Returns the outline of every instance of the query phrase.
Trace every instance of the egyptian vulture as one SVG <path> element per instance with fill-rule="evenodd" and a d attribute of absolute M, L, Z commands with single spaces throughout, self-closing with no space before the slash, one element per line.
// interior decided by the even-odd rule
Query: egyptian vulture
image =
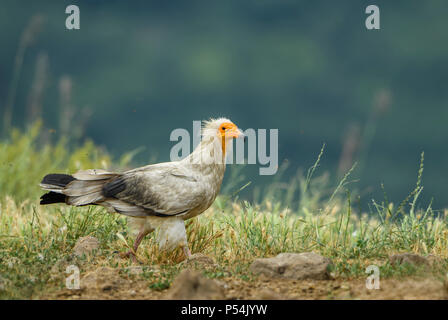
<path fill-rule="evenodd" d="M 39 185 L 48 192 L 42 196 L 39 204 L 63 203 L 74 206 L 99 205 L 105 207 L 110 212 L 115 212 L 129 217 L 129 225 L 137 235 L 134 244 L 133 249 L 123 255 L 131 258 L 135 261 L 135 253 L 143 238 L 152 231 L 158 228 L 157 239 L 160 250 L 172 250 L 178 247 L 182 247 L 186 256 L 190 258 L 191 254 L 188 245 L 184 221 L 202 213 L 211 206 L 220 190 L 225 170 L 225 163 L 226 147 L 230 146 L 234 138 L 242 137 L 244 135 L 233 122 L 225 118 L 219 118 L 205 122 L 201 134 L 201 142 L 189 156 L 179 161 L 167 162 L 149 165 L 120 173 L 94 169 L 79 171 L 73 175 L 61 174 L 47 174 Z"/>

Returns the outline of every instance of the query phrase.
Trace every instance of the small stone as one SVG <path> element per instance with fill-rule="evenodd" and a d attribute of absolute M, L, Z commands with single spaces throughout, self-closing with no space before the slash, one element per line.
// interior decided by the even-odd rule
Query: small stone
<path fill-rule="evenodd" d="M 217 279 L 214 279 L 214 280 L 218 285 L 224 289 L 229 289 L 229 285 L 225 282 Z"/>
<path fill-rule="evenodd" d="M 411 253 L 403 253 L 399 254 L 390 255 L 389 260 L 392 265 L 395 265 L 408 264 L 416 266 L 429 266 L 430 264 L 429 260 L 425 257 L 417 254 Z"/>
<path fill-rule="evenodd" d="M 271 258 L 263 258 L 255 260 L 250 267 L 251 271 L 257 274 L 261 274 L 268 277 L 300 280 L 305 279 L 326 280 L 331 279 L 330 272 L 331 260 L 312 252 L 308 252 L 304 253 L 281 253 L 275 257 Z"/>
<path fill-rule="evenodd" d="M 350 286 L 346 284 L 341 284 L 340 289 L 343 290 L 350 290 Z"/>
<path fill-rule="evenodd" d="M 193 270 L 185 269 L 175 278 L 171 287 L 166 294 L 165 299 L 174 300 L 215 300 L 224 299 L 225 297 L 223 288 L 214 280 L 206 278 L 199 273 Z"/>
<path fill-rule="evenodd" d="M 444 262 L 444 259 L 442 257 L 432 254 L 430 254 L 427 256 L 426 257 L 431 266 L 442 266 Z"/>
<path fill-rule="evenodd" d="M 94 253 L 99 247 L 99 242 L 97 238 L 90 236 L 85 236 L 87 237 L 83 237 L 79 238 L 74 247 L 73 251 L 76 256 L 80 257 L 84 255 L 88 256 Z"/>
<path fill-rule="evenodd" d="M 207 269 L 213 269 L 217 267 L 217 265 L 214 260 L 210 257 L 201 253 L 196 253 L 192 255 L 188 258 L 188 259 L 182 262 L 181 263 L 182 266 L 195 268 L 196 269 L 202 269 L 200 270 Z"/>

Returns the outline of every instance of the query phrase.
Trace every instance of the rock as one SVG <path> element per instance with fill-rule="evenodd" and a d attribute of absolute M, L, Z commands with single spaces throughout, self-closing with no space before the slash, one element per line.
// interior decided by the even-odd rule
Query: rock
<path fill-rule="evenodd" d="M 183 261 L 180 265 L 186 267 L 190 267 L 196 269 L 213 269 L 217 267 L 217 265 L 213 259 L 201 253 L 196 253 L 192 255 L 188 259 Z"/>
<path fill-rule="evenodd" d="M 79 238 L 74 247 L 73 251 L 76 256 L 80 257 L 84 255 L 88 256 L 94 253 L 99 247 L 99 242 L 97 238 L 90 236 L 85 236 L 87 237 L 83 237 Z"/>
<path fill-rule="evenodd" d="M 94 271 L 90 272 L 83 277 L 80 281 L 80 285 L 81 289 L 106 291 L 113 290 L 117 289 L 127 282 L 119 276 L 117 270 L 112 268 L 106 267 L 100 267 Z"/>
<path fill-rule="evenodd" d="M 430 254 L 427 256 L 426 257 L 430 265 L 434 267 L 441 267 L 444 263 L 445 262 L 443 258 L 439 256 L 432 254 Z"/>
<path fill-rule="evenodd" d="M 274 278 L 297 279 L 295 280 L 309 279 L 324 280 L 331 279 L 329 268 L 332 264 L 331 260 L 312 252 L 306 252 L 304 253 L 281 253 L 275 257 L 271 258 L 263 258 L 255 260 L 250 267 L 250 269 L 253 273 L 260 274 Z"/>
<path fill-rule="evenodd" d="M 389 260 L 392 265 L 408 264 L 416 266 L 428 266 L 430 265 L 430 261 L 425 257 L 417 254 L 411 253 L 403 253 L 399 254 L 390 255 Z"/>
<path fill-rule="evenodd" d="M 199 273 L 193 270 L 185 269 L 177 276 L 167 293 L 164 299 L 177 300 L 215 300 L 224 299 L 225 296 L 223 288 L 217 284 L 214 280 L 206 278 Z"/>

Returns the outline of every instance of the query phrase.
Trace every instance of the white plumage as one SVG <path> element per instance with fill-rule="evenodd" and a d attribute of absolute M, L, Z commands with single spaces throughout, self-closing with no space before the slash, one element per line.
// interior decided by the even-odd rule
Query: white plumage
<path fill-rule="evenodd" d="M 241 131 L 229 119 L 221 118 L 206 122 L 203 128 L 201 142 L 193 152 L 183 160 L 150 165 L 121 173 L 107 172 L 103 170 L 88 170 L 78 172 L 72 175 L 52 174 L 45 176 L 40 185 L 44 190 L 51 191 L 42 196 L 41 204 L 46 204 L 62 202 L 73 206 L 94 205 L 100 205 L 105 207 L 111 212 L 116 212 L 128 216 L 129 226 L 138 234 L 134 246 L 134 253 L 144 236 L 158 228 L 157 239 L 160 249 L 165 250 L 171 250 L 179 246 L 183 247 L 186 255 L 191 255 L 188 247 L 184 221 L 200 214 L 210 207 L 218 194 L 220 189 L 225 170 L 225 160 L 226 148 L 230 147 L 232 139 L 242 136 Z M 132 251 L 126 253 L 134 258 Z"/>

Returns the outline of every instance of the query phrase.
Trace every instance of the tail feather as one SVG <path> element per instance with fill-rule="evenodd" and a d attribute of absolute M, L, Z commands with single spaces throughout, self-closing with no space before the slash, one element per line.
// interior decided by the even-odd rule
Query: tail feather
<path fill-rule="evenodd" d="M 48 192 L 40 197 L 40 204 L 43 205 L 57 203 L 66 203 L 66 196 L 60 193 L 52 192 Z"/>
<path fill-rule="evenodd" d="M 84 170 L 76 172 L 78 173 L 73 174 L 73 177 L 78 180 L 85 180 L 89 181 L 94 180 L 107 180 L 116 176 L 118 175 L 115 173 L 99 169 L 90 169 L 88 170 Z"/>
<path fill-rule="evenodd" d="M 64 194 L 68 195 L 69 196 L 81 196 L 92 193 L 96 193 L 102 190 L 103 184 L 106 182 L 103 180 L 94 181 L 96 180 L 85 181 L 82 181 L 76 180 L 72 182 L 71 181 L 70 185 L 65 188 L 64 189 Z"/>
<path fill-rule="evenodd" d="M 41 184 L 44 185 L 50 185 L 60 187 L 64 187 L 69 183 L 75 179 L 73 176 L 65 174 L 48 174 L 42 179 Z"/>
<path fill-rule="evenodd" d="M 102 191 L 103 185 L 109 181 L 112 177 L 116 177 L 118 174 L 101 170 L 88 170 L 84 171 L 80 171 L 72 175 L 62 174 L 49 174 L 45 176 L 40 184 L 41 188 L 49 192 L 45 194 L 41 197 L 41 204 L 61 203 L 65 203 L 70 205 L 79 206 L 95 204 L 104 200 L 104 195 Z"/>

